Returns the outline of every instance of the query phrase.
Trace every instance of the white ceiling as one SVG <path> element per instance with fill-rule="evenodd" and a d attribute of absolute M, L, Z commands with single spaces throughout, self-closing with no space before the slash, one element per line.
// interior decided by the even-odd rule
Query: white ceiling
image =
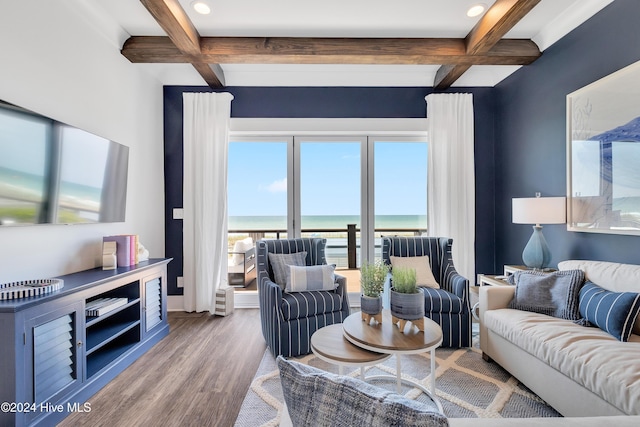
<path fill-rule="evenodd" d="M 213 10 L 210 15 L 199 15 L 189 7 L 192 0 L 179 0 L 201 36 L 340 37 L 448 37 L 463 38 L 473 27 L 480 17 L 470 18 L 466 16 L 466 9 L 479 2 L 491 5 L 496 0 L 343 0 L 310 1 L 306 0 L 277 0 L 269 2 L 258 0 L 208 0 Z M 438 65 L 284 65 L 222 64 L 227 86 L 432 86 Z M 531 38 L 542 51 L 614 0 L 543 0 L 507 34 L 507 38 Z M 76 0 L 83 13 L 96 22 L 101 30 L 120 48 L 129 36 L 162 36 L 166 35 L 142 4 L 135 0 Z M 190 64 L 131 64 L 143 68 L 156 76 L 166 85 L 205 85 L 204 81 Z M 493 86 L 518 69 L 518 66 L 473 66 L 452 86 Z"/>

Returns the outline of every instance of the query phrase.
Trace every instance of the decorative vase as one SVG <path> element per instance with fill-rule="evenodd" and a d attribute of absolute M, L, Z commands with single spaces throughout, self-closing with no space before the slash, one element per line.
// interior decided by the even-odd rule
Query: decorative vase
<path fill-rule="evenodd" d="M 378 323 L 382 323 L 382 300 L 380 296 L 374 297 L 367 296 L 365 295 L 361 295 L 361 312 L 362 320 L 370 324 L 371 319 L 375 319 Z"/>
<path fill-rule="evenodd" d="M 420 331 L 424 331 L 424 317 L 425 313 L 424 300 L 424 296 L 422 292 L 412 293 L 403 293 L 397 292 L 392 289 L 390 293 L 390 307 L 393 323 L 398 325 L 400 331 L 404 333 L 405 327 L 408 322 L 417 327 Z"/>
<path fill-rule="evenodd" d="M 533 233 L 523 251 L 522 257 L 526 266 L 536 269 L 542 269 L 550 263 L 551 258 L 551 254 L 544 236 L 542 232 L 542 227 L 537 225 L 533 227 Z"/>

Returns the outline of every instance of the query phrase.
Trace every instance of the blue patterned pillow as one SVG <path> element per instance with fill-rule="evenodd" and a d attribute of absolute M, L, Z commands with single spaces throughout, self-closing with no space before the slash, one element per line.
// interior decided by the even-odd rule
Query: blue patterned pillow
<path fill-rule="evenodd" d="M 289 265 L 289 271 L 287 275 L 285 292 L 300 292 L 307 291 L 334 290 L 336 287 L 334 270 L 336 266 L 334 263 L 330 265 L 300 266 Z"/>
<path fill-rule="evenodd" d="M 589 322 L 623 342 L 628 341 L 636 319 L 640 310 L 640 293 L 624 292 L 619 293 L 606 290 L 589 281 L 583 286 L 580 292 L 579 305 L 580 312 Z"/>
<path fill-rule="evenodd" d="M 516 286 L 514 296 L 509 307 L 515 309 L 534 312 L 577 322 L 581 319 L 578 304 L 579 292 L 584 283 L 584 272 L 580 270 L 567 270 L 548 273 L 540 271 L 528 270 L 516 272 L 508 277 L 508 282 Z"/>
<path fill-rule="evenodd" d="M 279 356 L 277 359 L 284 397 L 293 426 L 324 426 L 328 427 L 341 426 L 418 426 L 445 427 L 449 425 L 447 418 L 433 407 L 401 396 L 351 377 L 332 374 Z"/>

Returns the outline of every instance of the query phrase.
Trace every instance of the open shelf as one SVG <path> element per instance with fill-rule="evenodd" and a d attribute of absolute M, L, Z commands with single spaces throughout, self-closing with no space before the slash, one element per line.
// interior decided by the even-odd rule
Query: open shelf
<path fill-rule="evenodd" d="M 117 308 L 101 316 L 86 316 L 86 326 L 87 328 L 112 316 L 118 313 L 123 310 L 124 310 L 140 301 L 139 297 L 138 299 L 130 300 L 127 304 Z"/>
<path fill-rule="evenodd" d="M 127 304 L 116 308 L 100 316 L 94 316 L 86 317 L 85 326 L 86 339 L 85 354 L 87 358 L 87 377 L 90 377 L 108 365 L 141 341 L 142 312 L 141 307 L 141 282 L 137 280 L 125 285 L 93 296 L 85 301 L 85 306 L 96 299 L 105 298 L 124 298 L 128 300 Z"/>
<path fill-rule="evenodd" d="M 125 353 L 136 346 L 137 342 L 131 342 L 123 344 L 115 341 L 95 352 L 87 356 L 86 366 L 87 378 L 90 378 Z M 140 332 L 135 330 L 130 330 L 129 332 Z"/>
<path fill-rule="evenodd" d="M 91 354 L 126 332 L 130 329 L 140 324 L 139 320 L 133 321 L 112 324 L 93 333 L 91 335 L 87 334 L 87 347 L 86 352 L 87 356 Z"/>

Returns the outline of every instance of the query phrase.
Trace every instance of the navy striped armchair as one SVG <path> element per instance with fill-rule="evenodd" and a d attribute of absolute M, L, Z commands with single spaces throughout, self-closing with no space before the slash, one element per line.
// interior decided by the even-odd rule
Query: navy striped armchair
<path fill-rule="evenodd" d="M 428 255 L 432 272 L 441 289 L 423 287 L 419 289 L 424 293 L 425 301 L 425 315 L 440 325 L 443 331 L 443 347 L 469 347 L 471 343 L 471 319 L 469 299 L 469 281 L 456 272 L 452 258 L 452 239 L 439 237 L 382 237 L 382 256 L 384 263 L 391 266 L 391 256 L 401 257 L 422 256 Z"/>
<path fill-rule="evenodd" d="M 310 353 L 310 337 L 319 328 L 341 322 L 349 315 L 349 304 L 346 287 L 346 278 L 336 275 L 337 288 L 333 291 L 314 291 L 286 293 L 275 283 L 273 269 L 269 261 L 269 253 L 287 254 L 306 251 L 306 266 L 326 264 L 325 252 L 326 238 L 299 238 L 297 239 L 269 240 L 260 240 L 257 244 L 257 282 L 259 297 L 261 322 L 263 335 L 274 356 L 282 355 L 286 357 L 296 356 Z"/>

